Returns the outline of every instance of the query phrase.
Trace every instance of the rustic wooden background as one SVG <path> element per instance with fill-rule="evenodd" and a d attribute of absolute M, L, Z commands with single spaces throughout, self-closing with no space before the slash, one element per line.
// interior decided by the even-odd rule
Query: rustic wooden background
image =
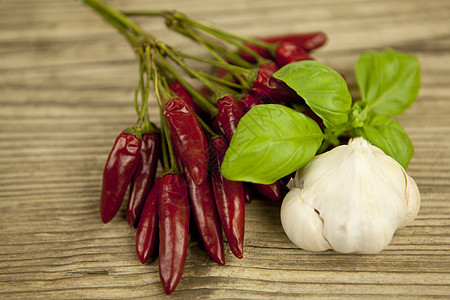
<path fill-rule="evenodd" d="M 128 228 L 123 208 L 117 218 L 107 225 L 101 223 L 98 210 L 102 168 L 116 134 L 136 121 L 132 101 L 138 74 L 134 55 L 123 38 L 88 8 L 73 0 L 0 0 L 0 298 L 32 299 L 165 297 L 159 281 L 157 258 L 146 265 L 140 264 L 134 251 L 134 229 Z M 422 88 L 417 102 L 398 119 L 410 135 L 416 150 L 408 171 L 415 179 L 421 191 L 422 203 L 420 213 L 412 225 L 397 232 L 390 246 L 378 255 L 344 255 L 333 252 L 312 253 L 295 248 L 284 234 L 279 219 L 279 204 L 257 199 L 247 206 L 245 252 L 243 260 L 236 259 L 227 250 L 225 266 L 215 265 L 195 239 L 190 245 L 184 275 L 172 298 L 234 298 L 357 297 L 450 298 L 450 61 L 450 1 L 446 0 L 340 0 L 276 0 L 133 0 L 108 2 L 122 9 L 178 9 L 216 26 L 242 35 L 255 36 L 322 30 L 330 36 L 327 45 L 315 53 L 315 57 L 345 74 L 353 94 L 358 95 L 352 67 L 363 50 L 390 47 L 412 53 L 418 57 L 422 66 Z M 188 52 L 197 49 L 191 43 L 167 31 L 160 19 L 137 19 L 141 24 L 157 36 Z"/>

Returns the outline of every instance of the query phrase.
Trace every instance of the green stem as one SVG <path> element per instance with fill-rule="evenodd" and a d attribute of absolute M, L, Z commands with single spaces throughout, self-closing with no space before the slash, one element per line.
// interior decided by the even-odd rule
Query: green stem
<path fill-rule="evenodd" d="M 199 75 L 200 74 L 209 80 L 217 82 L 223 85 L 226 85 L 233 88 L 244 89 L 250 90 L 248 87 L 235 83 L 229 80 L 223 79 L 201 71 L 198 71 Z"/>
<path fill-rule="evenodd" d="M 140 112 L 138 102 L 139 91 L 142 95 L 145 89 L 145 88 L 143 84 L 144 78 L 144 62 L 140 59 L 139 67 L 140 65 L 139 80 L 137 87 L 135 91 L 134 100 L 134 104 L 136 112 L 139 116 Z"/>
<path fill-rule="evenodd" d="M 327 129 L 325 129 L 324 138 L 323 142 L 319 150 L 318 150 L 317 154 L 320 154 L 324 152 L 330 145 L 337 146 L 341 143 L 340 142 L 338 138 L 348 131 L 349 131 L 353 128 L 350 126 L 346 126 L 334 132 L 333 132 Z"/>
<path fill-rule="evenodd" d="M 149 64 L 147 56 L 146 58 L 145 56 L 144 61 L 140 62 L 144 65 L 141 65 L 142 72 L 141 74 L 142 76 L 138 85 L 138 88 L 142 83 L 143 87 L 143 91 L 141 108 L 138 112 L 138 123 L 140 127 L 144 121 L 145 111 L 147 111 L 147 106 L 149 94 L 151 77 L 149 71 Z M 144 66 L 148 67 L 147 68 L 147 79 L 144 83 Z M 146 46 L 144 54 L 145 52 L 148 56 L 150 50 L 149 46 Z M 137 96 L 135 99 L 135 104 L 137 107 Z M 134 94 L 137 95 L 137 92 Z"/>
<path fill-rule="evenodd" d="M 171 59 L 177 64 L 188 74 L 189 74 L 197 79 L 207 86 L 207 87 L 216 95 L 217 99 L 229 94 L 233 94 L 237 93 L 233 90 L 225 86 L 219 85 L 209 80 L 203 76 L 198 72 L 189 67 L 183 60 L 183 59 L 179 57 L 175 51 L 163 44 L 157 43 L 164 52 L 168 54 Z"/>
<path fill-rule="evenodd" d="M 146 45 L 144 54 L 146 54 L 144 62 L 145 63 L 147 80 L 146 81 L 145 87 L 143 91 L 143 98 L 142 105 L 140 113 L 140 117 L 141 117 L 143 122 L 142 127 L 142 131 L 146 133 L 151 133 L 157 131 L 156 127 L 150 122 L 148 111 L 148 102 L 150 95 L 151 84 L 152 74 L 152 69 L 151 54 L 150 56 L 151 49 L 149 45 Z"/>
<path fill-rule="evenodd" d="M 158 11 L 145 10 L 141 11 L 124 11 L 123 13 L 127 16 L 158 16 L 163 17 L 167 14 L 173 14 L 168 11 Z"/>
<path fill-rule="evenodd" d="M 170 168 L 168 172 L 177 173 L 178 173 L 178 167 L 177 169 L 176 159 L 173 151 L 173 147 L 168 127 L 164 118 L 164 116 L 161 116 L 161 121 L 162 131 L 165 137 L 166 142 L 169 156 L 169 161 L 168 166 L 169 164 Z M 162 110 L 161 113 L 162 115 Z"/>
<path fill-rule="evenodd" d="M 220 61 L 225 62 L 221 55 L 220 56 L 214 48 L 216 47 L 214 46 L 209 43 L 204 39 L 200 37 L 198 33 L 193 30 L 193 29 L 188 27 L 174 26 L 170 26 L 170 28 L 179 33 L 193 40 L 194 41 L 199 43 L 206 48 L 209 53 L 217 60 Z"/>
<path fill-rule="evenodd" d="M 205 40 L 197 41 L 202 44 L 216 60 L 220 63 L 230 65 L 224 58 L 228 59 L 232 64 L 245 68 L 249 69 L 255 67 L 250 63 L 249 63 L 234 53 L 229 51 L 225 48 L 217 44 L 212 43 Z M 244 86 L 246 86 L 247 82 L 240 72 L 230 71 L 233 76 Z"/>
<path fill-rule="evenodd" d="M 166 77 L 162 76 L 160 76 L 160 82 L 159 80 L 160 86 L 160 93 L 162 93 L 163 100 L 164 99 L 171 99 L 177 97 L 178 97 L 170 88 Z"/>
<path fill-rule="evenodd" d="M 167 146 L 169 156 L 169 160 L 167 157 L 167 153 L 166 151 L 165 164 L 166 166 L 170 166 L 169 172 L 177 173 L 178 171 L 176 165 L 175 155 L 174 155 L 172 142 L 170 137 L 170 133 L 167 126 L 163 113 L 164 102 L 161 95 L 160 90 L 161 86 L 160 85 L 160 80 L 154 56 L 151 57 L 153 70 L 154 88 L 160 111 L 160 118 L 162 134 L 164 135 Z M 149 57 L 150 60 L 150 54 Z"/>
<path fill-rule="evenodd" d="M 257 39 L 241 36 L 225 31 L 205 25 L 189 18 L 182 14 L 176 12 L 172 15 L 177 19 L 183 21 L 190 25 L 198 28 L 205 31 L 232 39 L 247 43 L 250 43 L 269 50 L 273 49 L 275 47 L 273 44 L 267 43 Z"/>
<path fill-rule="evenodd" d="M 330 141 L 334 146 L 339 145 L 335 143 L 334 144 L 332 140 L 336 140 L 341 136 L 345 134 L 347 132 L 352 130 L 352 126 L 350 125 L 349 125 L 342 128 L 337 131 L 331 133 L 333 137 L 330 140 Z"/>
<path fill-rule="evenodd" d="M 260 40 L 237 35 L 205 25 L 189 18 L 181 13 L 165 11 L 143 11 L 141 12 L 131 12 L 125 13 L 129 16 L 161 16 L 165 18 L 168 26 L 178 32 L 186 35 L 186 28 L 190 28 L 195 27 L 224 41 L 236 47 L 241 50 L 246 52 L 256 60 L 258 65 L 266 64 L 269 61 L 258 54 L 241 43 L 242 42 L 254 44 L 267 50 L 274 54 L 276 50 L 276 45 L 264 42 Z M 249 68 L 253 65 L 235 55 L 229 55 L 233 60 L 237 60 L 240 64 Z M 180 24 L 188 25 L 182 30 Z M 204 45 L 207 49 L 209 48 Z"/>
<path fill-rule="evenodd" d="M 251 69 L 253 65 L 242 59 L 240 56 L 233 52 L 228 51 L 225 47 L 222 47 L 216 43 L 209 42 L 206 38 L 202 37 L 191 27 L 182 26 L 182 23 L 179 18 L 175 18 L 176 12 L 162 11 L 146 11 L 142 12 L 127 12 L 126 15 L 131 16 L 140 16 L 144 15 L 153 16 L 161 16 L 165 18 L 167 22 L 167 26 L 175 31 L 184 35 L 197 42 L 202 44 L 218 62 L 219 66 L 230 71 L 235 78 L 240 82 L 244 89 L 251 89 L 246 79 L 250 76 L 242 76 L 242 73 L 246 72 L 243 68 Z M 267 61 L 261 58 L 258 54 L 239 43 L 225 38 L 229 42 L 244 50 L 247 49 L 250 54 L 253 54 L 256 59 L 261 63 L 266 63 Z M 242 68 L 229 66 L 231 65 L 225 61 L 222 57 L 225 57 L 235 64 L 244 67 Z M 250 42 L 254 42 L 256 40 L 247 40 Z M 214 32 L 209 32 L 210 34 L 214 34 Z M 259 43 L 257 39 L 255 43 Z M 191 56 L 190 58 L 197 59 Z M 210 87 L 207 83 L 204 84 Z M 182 18 L 183 19 L 189 20 L 186 18 Z M 211 61 L 207 62 L 211 64 Z M 225 92 L 229 93 L 230 91 Z"/>
<path fill-rule="evenodd" d="M 217 60 L 221 62 L 226 63 L 225 58 L 232 62 L 233 64 L 241 66 L 245 68 L 251 68 L 255 66 L 242 58 L 234 52 L 229 51 L 225 46 L 219 44 L 219 41 L 214 42 L 210 41 L 205 37 L 202 37 L 201 33 L 197 32 L 193 28 L 184 26 L 182 27 L 178 22 L 174 22 L 175 25 L 170 24 L 168 27 L 173 30 L 199 43 L 204 46 L 213 57 Z M 235 74 L 236 78 L 239 74 Z"/>
<path fill-rule="evenodd" d="M 102 10 L 112 17 L 116 19 L 125 26 L 130 29 L 135 33 L 142 36 L 148 40 L 156 40 L 153 36 L 149 34 L 138 25 L 130 19 L 124 14 L 118 10 L 100 0 L 79 0 L 92 7 L 98 11 L 100 9 Z"/>
<path fill-rule="evenodd" d="M 88 4 L 100 15 L 109 23 L 113 26 L 127 39 L 130 44 L 134 47 L 138 44 L 139 44 L 140 40 L 137 36 L 134 35 L 129 32 L 126 26 L 115 18 L 102 9 L 103 8 L 95 5 L 96 4 L 86 3 Z"/>
<path fill-rule="evenodd" d="M 210 116 L 212 117 L 218 114 L 217 108 L 207 99 L 193 87 L 181 76 L 173 68 L 167 61 L 165 57 L 158 51 L 156 51 L 157 56 L 159 57 L 165 68 L 167 70 L 174 76 L 176 80 L 180 82 L 197 101 L 195 102 Z"/>
<path fill-rule="evenodd" d="M 161 137 L 161 144 L 162 164 L 163 170 L 168 171 L 166 170 L 170 169 L 169 164 L 167 145 L 165 133 L 164 128 L 165 125 L 163 120 L 163 116 L 160 117 Z"/>
<path fill-rule="evenodd" d="M 175 19 L 190 26 L 195 27 L 201 30 L 217 37 L 235 46 L 239 49 L 244 51 L 248 53 L 256 59 L 259 65 L 267 63 L 267 60 L 254 51 L 250 49 L 241 43 L 240 42 L 244 42 L 253 44 L 268 50 L 273 54 L 276 50 L 276 45 L 264 42 L 256 39 L 244 37 L 237 35 L 215 28 L 205 25 L 189 18 L 182 14 L 176 12 L 172 14 Z M 236 40 L 241 41 L 236 43 Z"/>
<path fill-rule="evenodd" d="M 250 49 L 244 45 L 234 40 L 228 35 L 222 35 L 222 31 L 214 29 L 211 28 L 200 23 L 195 22 L 193 21 L 187 20 L 187 23 L 213 35 L 237 47 L 238 49 L 246 52 L 256 59 L 258 65 L 264 64 L 268 62 L 267 60 L 251 49 Z"/>
<path fill-rule="evenodd" d="M 191 28 L 189 28 L 178 26 L 170 26 L 170 28 L 182 34 L 199 43 L 204 46 L 213 57 L 218 61 L 222 63 L 229 64 L 224 58 L 224 57 L 230 60 L 234 64 L 246 68 L 253 68 L 254 66 L 250 63 L 246 61 L 239 56 L 232 52 L 228 51 L 225 47 L 217 43 L 219 42 L 214 43 L 209 41 L 205 38 L 200 36 L 200 34 Z M 235 78 L 243 85 L 246 86 L 247 82 L 239 72 L 230 71 Z"/>
<path fill-rule="evenodd" d="M 254 69 L 248 69 L 238 66 L 232 65 L 230 64 L 199 57 L 194 56 L 180 52 L 176 53 L 181 57 L 190 59 L 209 64 L 216 67 L 222 68 L 234 73 L 234 72 L 242 74 L 244 78 L 248 78 L 254 71 Z M 249 86 L 245 88 L 250 88 Z"/>
<path fill-rule="evenodd" d="M 159 132 L 158 128 L 150 122 L 148 111 L 148 103 L 150 91 L 151 77 L 151 67 L 150 63 L 144 53 L 144 51 L 142 55 L 138 56 L 139 62 L 139 80 L 134 96 L 134 104 L 138 117 L 138 125 L 141 126 L 141 133 L 150 133 Z M 138 101 L 139 91 L 142 97 L 141 108 L 139 109 Z M 150 50 L 148 45 L 145 49 L 147 54 Z M 148 80 L 144 81 L 145 74 Z"/>
<path fill-rule="evenodd" d="M 249 69 L 254 68 L 254 65 L 245 60 L 239 55 L 235 52 L 233 52 L 223 48 L 218 48 L 218 51 L 220 51 L 221 55 L 226 58 L 229 62 L 235 65 L 243 67 Z"/>
<path fill-rule="evenodd" d="M 131 134 L 134 135 L 140 139 L 142 139 L 141 131 L 139 123 L 139 120 L 135 125 L 131 127 L 124 130 L 122 131 L 127 134 Z"/>
<path fill-rule="evenodd" d="M 222 36 L 225 36 L 232 39 L 247 43 L 253 44 L 268 50 L 271 51 L 275 51 L 276 47 L 274 44 L 264 42 L 258 39 L 247 37 L 241 36 L 234 34 L 205 25 L 193 20 L 182 14 L 178 12 L 174 11 L 155 11 L 145 10 L 143 11 L 136 11 L 126 12 L 125 14 L 129 16 L 159 16 L 164 17 L 167 19 L 171 18 L 180 21 L 184 22 L 190 25 L 211 33 L 216 33 Z"/>

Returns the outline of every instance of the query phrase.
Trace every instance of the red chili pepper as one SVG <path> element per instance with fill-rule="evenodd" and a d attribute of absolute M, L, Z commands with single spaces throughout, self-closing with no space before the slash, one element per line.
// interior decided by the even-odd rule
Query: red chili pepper
<path fill-rule="evenodd" d="M 282 42 L 277 48 L 276 52 L 275 61 L 278 67 L 280 68 L 290 63 L 299 61 L 308 60 L 313 60 L 315 59 L 311 56 L 304 50 L 298 46 L 293 43 L 289 42 Z"/>
<path fill-rule="evenodd" d="M 210 180 L 208 178 L 199 185 L 195 184 L 188 172 L 186 172 L 187 183 L 192 211 L 199 234 L 210 257 L 216 262 L 221 265 L 225 264 L 224 250 L 221 227 L 218 212 L 215 204 Z"/>
<path fill-rule="evenodd" d="M 146 198 L 145 202 L 139 222 L 137 229 L 135 247 L 136 245 L 136 252 L 140 260 L 143 264 L 149 259 L 153 252 L 155 248 L 157 242 L 158 228 L 158 205 L 160 194 L 161 185 L 162 179 L 158 178 Z"/>
<path fill-rule="evenodd" d="M 326 33 L 321 32 L 312 32 L 308 33 L 305 33 L 277 36 L 265 38 L 260 38 L 260 40 L 269 43 L 290 42 L 303 49 L 304 51 L 309 52 L 324 45 L 327 39 Z M 263 57 L 268 59 L 272 59 L 270 51 L 255 45 L 246 43 L 245 46 L 256 52 Z M 241 50 L 241 57 L 251 63 L 256 63 L 256 59 L 246 52 Z"/>
<path fill-rule="evenodd" d="M 193 100 L 191 96 L 184 86 L 180 83 L 180 82 L 176 81 L 169 84 L 169 88 L 179 97 L 185 101 L 187 105 L 191 108 L 191 112 L 192 111 L 199 116 L 202 114 L 202 110 L 200 108 Z"/>
<path fill-rule="evenodd" d="M 264 98 L 260 95 L 253 92 L 249 92 L 240 100 L 239 100 L 238 104 L 242 110 L 246 113 L 255 106 L 258 105 L 265 104 L 266 102 Z"/>
<path fill-rule="evenodd" d="M 219 121 L 217 115 L 215 117 L 211 119 L 211 123 L 210 124 L 211 128 L 216 134 L 221 135 L 225 135 L 225 134 L 222 130 L 222 129 L 219 124 Z"/>
<path fill-rule="evenodd" d="M 195 183 L 199 185 L 204 181 L 208 174 L 208 145 L 205 134 L 195 116 L 184 101 L 179 98 L 173 98 L 164 106 L 164 116 L 167 122 L 175 152 L 189 171 Z"/>
<path fill-rule="evenodd" d="M 187 252 L 189 236 L 189 220 L 190 210 L 189 206 L 188 193 L 185 180 L 180 174 L 167 174 L 162 177 L 159 201 L 158 205 L 159 219 L 159 272 L 162 285 L 166 294 L 172 293 L 180 281 L 184 268 Z"/>
<path fill-rule="evenodd" d="M 290 42 L 301 48 L 306 51 L 309 52 L 324 45 L 327 40 L 327 35 L 323 32 L 311 32 L 309 33 L 304 33 L 292 34 L 263 38 L 261 40 L 269 43 L 286 42 Z"/>
<path fill-rule="evenodd" d="M 122 132 L 116 139 L 113 147 L 107 159 L 104 169 L 101 195 L 100 202 L 100 208 L 101 218 L 104 223 L 110 222 L 120 209 L 122 202 L 128 186 L 135 172 L 138 163 L 138 159 L 141 147 L 141 140 L 134 135 Z"/>
<path fill-rule="evenodd" d="M 281 192 L 281 185 L 279 181 L 276 181 L 275 183 L 267 185 L 261 184 L 255 184 L 253 183 L 252 185 L 260 194 L 273 201 L 277 201 L 281 200 L 282 193 Z"/>
<path fill-rule="evenodd" d="M 221 165 L 228 146 L 223 136 L 210 141 L 211 150 L 210 169 L 212 186 L 215 200 L 223 230 L 227 239 L 230 248 L 233 254 L 238 258 L 243 258 L 243 252 L 244 230 L 245 220 L 245 203 L 243 183 L 235 181 L 230 181 L 224 178 L 221 173 Z"/>
<path fill-rule="evenodd" d="M 228 141 L 231 141 L 232 138 L 240 120 L 244 115 L 244 111 L 240 108 L 238 103 L 234 97 L 230 95 L 224 97 L 219 99 L 217 103 L 218 113 L 217 117 L 218 124 Z"/>
<path fill-rule="evenodd" d="M 252 86 L 253 91 L 258 94 L 264 97 L 269 101 L 274 103 L 299 101 L 301 99 L 295 91 L 290 88 L 283 82 L 273 77 L 273 73 L 275 73 L 278 69 L 275 63 L 271 63 L 263 65 L 259 68 L 258 74 Z"/>
<path fill-rule="evenodd" d="M 133 227 L 137 225 L 147 195 L 154 182 L 157 167 L 159 152 L 159 146 L 160 138 L 159 133 L 144 133 L 142 136 L 142 144 L 139 156 L 138 164 L 133 178 L 131 182 L 130 191 L 130 196 L 127 208 L 127 220 L 130 226 Z"/>

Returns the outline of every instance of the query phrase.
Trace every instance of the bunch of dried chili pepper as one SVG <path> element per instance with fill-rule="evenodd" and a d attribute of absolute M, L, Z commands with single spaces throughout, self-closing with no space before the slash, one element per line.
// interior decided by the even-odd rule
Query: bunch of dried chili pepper
<path fill-rule="evenodd" d="M 122 13 L 98 0 L 83 0 L 118 30 L 130 43 L 138 58 L 140 79 L 136 90 L 134 102 L 138 116 L 136 124 L 120 134 L 111 151 L 104 170 L 100 206 L 102 222 L 107 223 L 118 213 L 129 186 L 129 199 L 125 215 L 130 226 L 137 227 L 135 249 L 140 262 L 146 263 L 152 255 L 158 254 L 160 280 L 166 294 L 172 293 L 180 282 L 188 252 L 190 214 L 194 218 L 194 222 L 205 249 L 211 259 L 221 265 L 225 264 L 225 241 L 236 258 L 244 257 L 245 205 L 255 192 L 272 201 L 279 201 L 282 197 L 283 182 L 278 181 L 268 185 L 231 181 L 222 176 L 221 167 L 225 153 L 241 118 L 255 106 L 273 103 L 289 105 L 303 101 L 300 97 L 284 83 L 274 78 L 273 74 L 282 66 L 296 61 L 312 59 L 310 51 L 324 44 L 327 36 L 320 32 L 256 39 L 242 37 L 199 23 L 178 12 L 159 11 Z M 158 40 L 135 23 L 129 17 L 143 15 L 164 17 L 168 27 L 203 46 L 211 55 L 212 59 L 186 54 Z M 152 90 L 159 106 L 160 130 L 149 121 L 148 103 Z M 218 72 L 210 74 L 192 67 L 188 62 L 193 61 L 211 66 Z M 202 86 L 192 84 L 191 79 L 197 80 Z M 140 108 L 138 102 L 139 94 L 142 98 Z"/>

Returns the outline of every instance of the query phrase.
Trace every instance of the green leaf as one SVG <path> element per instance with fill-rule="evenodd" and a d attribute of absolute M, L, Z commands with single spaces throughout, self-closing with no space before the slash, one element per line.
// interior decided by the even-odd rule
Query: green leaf
<path fill-rule="evenodd" d="M 232 139 L 222 165 L 222 175 L 229 180 L 251 182 L 265 184 L 270 184 L 283 177 L 299 169 L 308 163 L 315 155 L 323 140 L 323 133 L 315 121 L 303 114 L 281 105 L 269 104 L 256 106 L 246 114 L 240 121 Z"/>
<path fill-rule="evenodd" d="M 414 102 L 417 97 L 420 86 L 420 64 L 416 57 L 409 54 L 389 49 L 382 51 L 367 51 L 362 54 L 358 60 L 356 66 L 356 77 L 361 93 L 362 100 L 368 100 L 368 109 L 376 114 L 391 116 L 400 114 Z"/>
<path fill-rule="evenodd" d="M 324 64 L 317 61 L 302 61 L 289 64 L 283 67 L 274 74 L 274 77 L 284 82 L 301 96 L 314 113 L 321 117 L 326 127 L 332 130 L 335 130 L 345 126 L 348 121 L 348 113 L 351 107 L 352 99 L 345 81 L 340 74 L 335 71 Z"/>
<path fill-rule="evenodd" d="M 385 153 L 393 158 L 402 165 L 405 170 L 408 166 L 414 152 L 414 147 L 406 132 L 399 122 L 382 115 L 378 115 L 372 119 L 369 123 L 360 128 L 355 128 L 354 132 L 356 136 L 362 136 L 372 144 L 385 152 Z"/>

